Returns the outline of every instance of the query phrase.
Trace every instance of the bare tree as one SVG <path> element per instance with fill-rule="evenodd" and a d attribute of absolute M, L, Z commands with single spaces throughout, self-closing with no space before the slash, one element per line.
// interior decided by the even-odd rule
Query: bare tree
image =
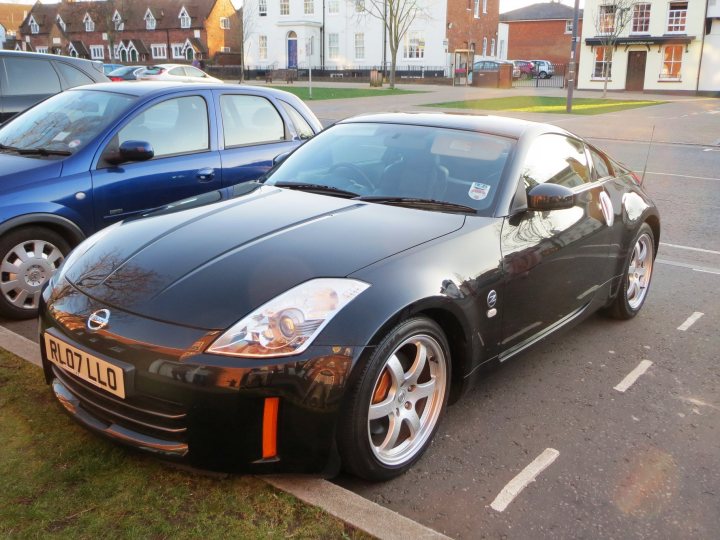
<path fill-rule="evenodd" d="M 417 0 L 349 0 L 358 14 L 365 14 L 382 21 L 387 36 L 391 59 L 390 74 L 390 89 L 395 88 L 395 79 L 397 59 L 397 54 L 402 41 L 415 19 L 425 13 Z"/>
<path fill-rule="evenodd" d="M 254 0 L 244 0 L 242 7 L 240 9 L 240 18 L 241 58 L 241 62 L 240 83 L 244 82 L 245 72 L 245 53 L 249 39 L 255 30 L 258 7 Z"/>
<path fill-rule="evenodd" d="M 632 10 L 637 0 L 604 0 L 598 7 L 598 11 L 594 15 L 594 23 L 596 34 L 600 40 L 600 44 L 602 55 L 600 63 L 596 57 L 594 69 L 596 77 L 602 77 L 604 81 L 602 98 L 607 97 L 607 86 L 611 73 L 612 57 L 619 37 L 624 32 L 632 18 Z"/>

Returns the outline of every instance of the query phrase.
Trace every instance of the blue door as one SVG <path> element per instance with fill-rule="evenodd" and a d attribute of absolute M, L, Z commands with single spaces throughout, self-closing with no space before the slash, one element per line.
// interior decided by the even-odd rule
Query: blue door
<path fill-rule="evenodd" d="M 293 69 L 297 68 L 297 38 L 288 38 L 288 68 Z"/>

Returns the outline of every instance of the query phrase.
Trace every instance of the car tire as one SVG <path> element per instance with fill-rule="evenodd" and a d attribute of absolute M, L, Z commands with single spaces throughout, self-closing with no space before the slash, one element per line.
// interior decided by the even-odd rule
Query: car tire
<path fill-rule="evenodd" d="M 11 231 L 0 238 L 0 315 L 14 319 L 29 319 L 37 316 L 41 289 L 60 265 L 71 248 L 68 242 L 59 234 L 43 227 L 27 227 Z"/>
<path fill-rule="evenodd" d="M 445 336 L 438 324 L 426 317 L 417 317 L 400 323 L 387 334 L 360 369 L 358 376 L 352 378 L 343 404 L 338 432 L 338 446 L 344 469 L 352 474 L 371 481 L 386 480 L 404 473 L 421 457 L 430 444 L 447 405 L 450 384 L 451 364 L 450 350 Z"/>
<path fill-rule="evenodd" d="M 546 71 L 542 71 L 539 73 L 539 77 L 543 79 L 547 78 L 547 73 Z"/>
<path fill-rule="evenodd" d="M 647 297 L 651 281 L 655 256 L 655 239 L 652 229 L 647 223 L 643 223 L 634 237 L 631 250 L 628 256 L 620 287 L 615 299 L 606 312 L 614 318 L 622 320 L 632 319 L 641 309 Z"/>

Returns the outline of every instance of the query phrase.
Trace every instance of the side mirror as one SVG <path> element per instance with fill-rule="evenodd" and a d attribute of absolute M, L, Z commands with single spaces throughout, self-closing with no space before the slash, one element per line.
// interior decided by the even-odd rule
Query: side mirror
<path fill-rule="evenodd" d="M 136 161 L 145 161 L 154 157 L 154 150 L 151 144 L 145 141 L 129 140 L 122 143 L 115 154 L 105 160 L 115 165 L 127 162 Z"/>
<path fill-rule="evenodd" d="M 278 165 L 284 161 L 290 154 L 292 152 L 286 152 L 278 155 L 273 158 L 272 166 L 274 167 Z"/>
<path fill-rule="evenodd" d="M 529 190 L 527 196 L 528 210 L 546 211 L 571 208 L 575 205 L 575 194 L 571 189 L 563 185 L 548 183 L 543 183 L 535 186 Z"/>

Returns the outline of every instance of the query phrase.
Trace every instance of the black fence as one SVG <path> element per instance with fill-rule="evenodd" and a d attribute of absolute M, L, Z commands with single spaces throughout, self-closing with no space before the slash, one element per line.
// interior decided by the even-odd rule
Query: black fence
<path fill-rule="evenodd" d="M 319 80 L 346 80 L 369 83 L 371 72 L 376 71 L 383 72 L 382 66 L 361 66 L 345 68 L 329 67 L 312 67 L 312 78 Z M 444 79 L 447 75 L 446 68 L 441 66 L 397 66 L 396 71 L 396 80 L 409 79 Z M 264 80 L 275 72 L 283 72 L 294 71 L 295 75 L 294 80 L 308 80 L 311 71 L 306 67 L 290 70 L 277 66 L 247 66 L 245 70 L 245 80 Z M 213 76 L 224 79 L 239 79 L 241 74 L 241 67 L 237 64 L 227 66 L 208 66 L 207 71 Z M 385 76 L 389 77 L 390 68 L 386 67 Z"/>
<path fill-rule="evenodd" d="M 544 87 L 565 88 L 567 64 L 551 64 L 546 65 L 535 66 L 531 71 L 525 72 L 521 71 L 519 75 L 513 78 L 513 87 Z"/>

